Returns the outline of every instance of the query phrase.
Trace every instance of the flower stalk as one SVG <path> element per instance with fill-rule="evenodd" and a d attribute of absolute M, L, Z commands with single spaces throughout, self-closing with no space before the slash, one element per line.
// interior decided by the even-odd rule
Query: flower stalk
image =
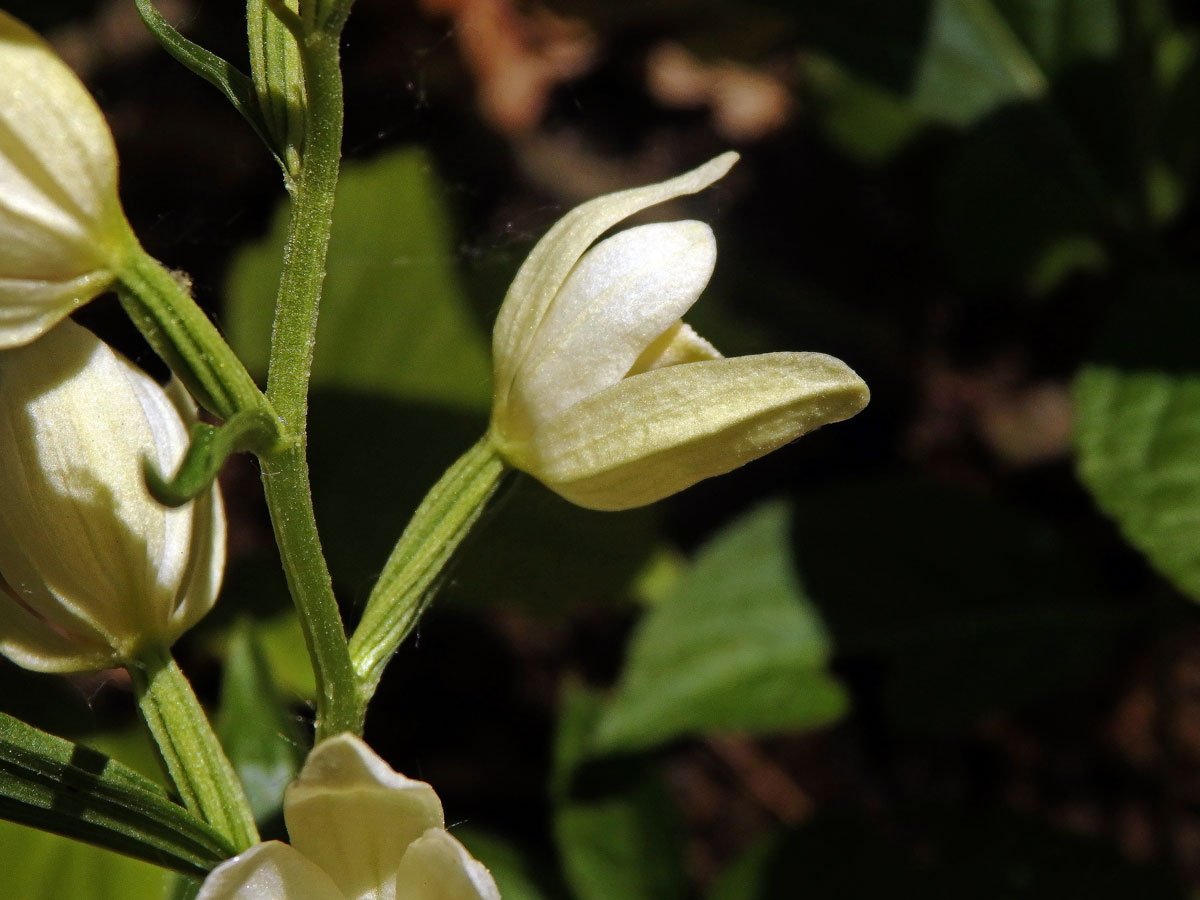
<path fill-rule="evenodd" d="M 455 462 L 427 494 L 403 532 L 371 594 L 362 619 L 351 640 L 350 650 L 365 702 L 370 699 L 389 660 L 414 627 L 440 575 L 497 490 L 508 468 L 501 458 L 489 433 Z"/>
<path fill-rule="evenodd" d="M 216 327 L 194 301 L 184 278 L 168 270 L 139 246 L 131 248 L 118 275 L 117 289 L 123 308 L 157 353 L 183 382 L 194 398 L 213 413 L 227 420 L 244 411 L 262 410 L 275 420 L 264 397 L 238 357 L 223 339 Z M 260 449 L 265 450 L 271 446 L 268 439 Z"/>
<path fill-rule="evenodd" d="M 225 835 L 239 852 L 258 842 L 259 838 L 249 803 L 241 785 L 186 677 L 166 649 L 153 649 L 144 652 L 138 661 L 128 667 L 141 713 L 158 747 L 169 774 L 187 808 Z"/>

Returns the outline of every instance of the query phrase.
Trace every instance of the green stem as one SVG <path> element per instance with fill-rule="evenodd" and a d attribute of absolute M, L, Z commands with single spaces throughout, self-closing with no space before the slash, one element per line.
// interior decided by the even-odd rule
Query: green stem
<path fill-rule="evenodd" d="M 363 617 L 350 642 L 350 651 L 365 700 L 372 696 L 387 663 L 411 631 L 429 599 L 436 580 L 497 489 L 507 469 L 488 434 L 457 460 L 427 494 L 402 534 L 369 598 Z"/>
<path fill-rule="evenodd" d="M 267 396 L 284 423 L 291 443 L 286 450 L 261 457 L 265 494 L 289 587 L 299 616 L 317 680 L 317 741 L 344 731 L 361 732 L 364 713 L 329 572 L 321 548 L 311 498 L 306 451 L 306 424 L 309 380 L 341 152 L 343 105 L 338 36 L 320 31 L 311 35 L 301 46 L 308 103 L 302 168 L 296 181 L 271 343 Z"/>
<path fill-rule="evenodd" d="M 154 349 L 201 404 L 223 419 L 230 419 L 239 412 L 258 409 L 275 418 L 258 387 L 237 356 L 226 343 L 215 326 L 196 304 L 183 277 L 169 271 L 135 243 L 130 247 L 119 272 L 118 295 L 127 313 Z"/>
<path fill-rule="evenodd" d="M 251 809 L 242 787 L 187 679 L 166 648 L 144 653 L 129 669 L 141 712 L 157 744 L 170 776 L 187 808 L 226 836 L 239 852 L 257 843 L 259 839 Z"/>

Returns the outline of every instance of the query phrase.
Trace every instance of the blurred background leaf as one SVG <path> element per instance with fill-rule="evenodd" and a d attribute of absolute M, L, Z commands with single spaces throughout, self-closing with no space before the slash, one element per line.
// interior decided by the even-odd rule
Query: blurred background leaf
<path fill-rule="evenodd" d="M 657 772 L 644 760 L 632 757 L 588 767 L 595 745 L 595 731 L 602 708 L 598 698 L 576 684 L 566 686 L 556 742 L 552 792 L 555 803 L 554 831 L 565 877 L 578 900 L 602 900 L 617 896 L 640 900 L 668 900 L 684 896 L 682 832 L 678 818 Z"/>
<path fill-rule="evenodd" d="M 249 621 L 242 621 L 233 629 L 226 649 L 221 701 L 215 725 L 218 736 L 246 790 L 246 795 L 256 820 L 261 823 L 281 814 L 283 791 L 298 772 L 307 748 L 293 715 L 283 701 L 273 681 L 268 660 Z"/>
<path fill-rule="evenodd" d="M 5 892 L 12 898 L 70 898 L 74 900 L 167 900 L 173 876 L 161 868 L 63 838 L 6 822 L 0 822 L 0 864 Z"/>
<path fill-rule="evenodd" d="M 1080 477 L 1094 495 L 1100 507 L 1117 521 L 1126 537 L 1193 599 L 1200 599 L 1200 439 L 1200 348 L 1193 339 L 1200 321 L 1200 282 L 1194 274 L 1177 272 L 1146 277 L 1133 284 L 1112 312 L 1094 361 L 1079 372 L 1074 387 L 1077 406 L 1076 441 Z"/>
<path fill-rule="evenodd" d="M 671 595 L 650 609 L 631 640 L 628 656 L 613 697 L 596 727 L 595 748 L 607 752 L 643 749 L 685 735 L 706 731 L 762 732 L 799 731 L 832 724 L 846 711 L 847 696 L 826 669 L 833 649 L 818 614 L 803 592 L 791 563 L 787 506 L 778 503 L 759 508 L 719 533 L 701 553 Z"/>
<path fill-rule="evenodd" d="M 354 389 L 385 397 L 429 402 L 465 410 L 486 410 L 490 399 L 490 371 L 484 333 L 470 317 L 456 270 L 449 223 L 430 159 L 420 148 L 410 148 L 344 168 L 336 200 L 337 210 L 322 301 L 312 379 L 314 387 Z M 243 251 L 229 273 L 227 323 L 230 341 L 254 374 L 265 377 L 275 297 L 287 229 L 287 205 L 278 210 L 267 238 Z"/>

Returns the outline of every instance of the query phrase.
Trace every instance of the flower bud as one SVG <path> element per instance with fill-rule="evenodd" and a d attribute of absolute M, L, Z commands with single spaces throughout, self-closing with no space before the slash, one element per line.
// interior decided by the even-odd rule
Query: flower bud
<path fill-rule="evenodd" d="M 358 737 L 345 733 L 317 745 L 284 798 L 284 816 L 292 844 L 273 841 L 260 844 L 217 867 L 206 880 L 196 900 L 383 900 L 387 898 L 443 898 L 447 900 L 501 900 L 491 875 L 445 828 L 442 805 L 430 785 L 396 773 Z"/>
<path fill-rule="evenodd" d="M 76 308 L 105 290 L 114 281 L 114 272 L 133 238 L 121 208 L 117 191 L 117 154 L 103 115 L 81 82 L 45 41 L 6 12 L 0 11 L 0 349 L 32 341 Z"/>
<path fill-rule="evenodd" d="M 167 391 L 84 329 L 67 319 L 32 345 L 0 352 L 0 653 L 29 669 L 51 672 L 83 671 L 131 663 L 149 646 L 167 647 L 214 605 L 224 566 L 225 524 L 219 495 L 215 488 L 179 509 L 168 509 L 151 498 L 143 479 L 144 458 L 162 471 L 174 471 L 184 455 L 194 411 L 176 384 Z"/>
<path fill-rule="evenodd" d="M 774 353 L 727 359 L 681 320 L 712 276 L 716 255 L 715 240 L 707 224 L 685 221 L 634 227 L 591 246 L 610 227 L 645 208 L 705 188 L 723 176 L 738 158 L 729 152 L 688 173 L 662 183 L 600 197 L 572 210 L 541 239 L 520 269 L 503 303 L 494 332 L 494 394 L 491 431 L 494 443 L 510 464 L 531 474 L 573 503 L 597 509 L 619 510 L 649 503 L 748 462 L 822 425 L 849 418 L 865 407 L 870 396 L 864 381 L 840 360 L 819 353 Z"/>

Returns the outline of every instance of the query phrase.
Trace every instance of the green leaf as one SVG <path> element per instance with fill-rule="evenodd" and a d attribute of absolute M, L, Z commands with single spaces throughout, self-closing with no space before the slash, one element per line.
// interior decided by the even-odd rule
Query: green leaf
<path fill-rule="evenodd" d="M 279 813 L 285 788 L 294 778 L 303 760 L 304 746 L 293 717 L 278 695 L 267 660 L 257 640 L 254 625 L 244 620 L 232 629 L 228 643 L 220 708 L 216 723 L 217 733 L 238 776 L 242 782 L 256 820 L 262 822 Z"/>
<path fill-rule="evenodd" d="M 160 868 L 98 848 L 79 844 L 61 837 L 11 823 L 0 822 L 0 895 L 25 900 L 164 900 L 170 875 Z"/>
<path fill-rule="evenodd" d="M 602 708 L 600 698 L 580 688 L 569 686 L 565 694 L 555 752 L 555 768 L 552 793 L 555 799 L 554 833 L 567 881 L 578 900 L 675 900 L 683 895 L 682 828 L 674 805 L 657 775 L 640 759 L 621 760 L 589 770 L 584 764 L 590 755 L 590 735 Z"/>
<path fill-rule="evenodd" d="M 1085 61 L 1113 58 L 1119 47 L 1120 23 L 1115 0 L 938 0 L 932 8 L 928 34 L 912 96 L 914 107 L 936 121 L 964 127 L 1002 105 L 1046 96 L 1051 79 L 1070 67 Z"/>
<path fill-rule="evenodd" d="M 8 716 L 0 716 L 0 818 L 50 831 L 192 875 L 202 874 L 233 853 L 221 835 L 167 798 L 160 788 L 128 768 L 91 749 L 46 734 Z"/>
<path fill-rule="evenodd" d="M 367 163 L 346 165 L 338 188 L 327 277 L 325 281 L 312 377 L 313 388 L 347 388 L 395 399 L 405 399 L 473 411 L 485 411 L 490 403 L 490 364 L 486 341 L 470 314 L 454 265 L 454 245 L 439 186 L 425 152 L 415 148 L 387 154 Z M 242 251 L 232 266 L 229 284 L 228 338 L 255 375 L 265 375 L 272 327 L 272 303 L 277 287 L 289 213 L 285 207 L 278 212 L 266 239 Z"/>
<path fill-rule="evenodd" d="M 814 100 L 816 120 L 828 140 L 846 153 L 867 165 L 881 165 L 889 161 L 915 137 L 923 123 L 921 118 L 905 99 L 872 81 L 859 76 L 830 57 L 811 53 L 801 59 L 804 86 Z"/>
<path fill-rule="evenodd" d="M 1121 23 L 1116 0 L 995 0 L 995 7 L 1009 24 L 1015 34 L 1047 75 L 1054 76 L 1073 65 L 1090 60 L 1110 59 L 1119 52 Z"/>
<path fill-rule="evenodd" d="M 596 746 L 608 751 L 641 749 L 687 734 L 708 730 L 766 732 L 812 728 L 834 722 L 846 711 L 847 695 L 826 669 L 833 648 L 818 615 L 801 588 L 791 562 L 787 508 L 774 503 L 755 511 L 719 535 L 702 553 L 673 596 L 650 611 L 635 634 L 614 698 L 597 727 Z"/>
<path fill-rule="evenodd" d="M 1116 520 L 1129 541 L 1143 551 L 1154 565 L 1194 599 L 1200 599 L 1200 375 L 1182 376 L 1160 372 L 1124 372 L 1115 368 L 1094 365 L 1085 367 L 1075 379 L 1074 394 L 1077 406 L 1076 446 L 1079 458 L 1079 474 L 1105 512 Z"/>
<path fill-rule="evenodd" d="M 800 6 L 785 0 L 765 0 L 788 9 L 796 17 L 807 43 L 888 91 L 873 97 L 857 90 L 849 98 L 856 106 L 878 108 L 894 119 L 885 98 L 891 93 L 911 104 L 911 114 L 929 121 L 961 127 L 970 124 L 1003 105 L 1045 96 L 1051 81 L 1072 67 L 1087 61 L 1114 58 L 1119 46 L 1120 23 L 1115 0 L 896 0 L 887 4 L 865 0 L 813 0 Z"/>
<path fill-rule="evenodd" d="M 169 54 L 189 70 L 217 88 L 251 126 L 284 167 L 283 158 L 262 117 L 252 81 L 246 75 L 224 59 L 188 39 L 167 22 L 150 0 L 135 0 L 136 8 L 144 24 Z"/>
<path fill-rule="evenodd" d="M 1184 592 L 1200 600 L 1200 353 L 1194 340 L 1200 320 L 1200 285 L 1195 278 L 1166 276 L 1138 282 L 1114 312 L 1097 360 L 1081 369 L 1073 385 L 1076 405 L 1075 436 L 1079 476 L 1100 507 L 1118 523 L 1125 537 Z"/>
<path fill-rule="evenodd" d="M 913 107 L 931 119 L 957 125 L 966 125 L 1000 105 L 1016 100 L 1041 97 L 1047 90 L 1046 76 L 1007 21 L 989 0 L 939 0 L 933 8 L 928 38 L 912 96 Z"/>
<path fill-rule="evenodd" d="M 256 639 L 269 668 L 272 681 L 284 696 L 312 703 L 316 695 L 315 677 L 307 654 L 298 652 L 304 641 L 303 632 L 298 616 L 289 609 L 269 619 L 257 621 L 254 626 Z"/>

